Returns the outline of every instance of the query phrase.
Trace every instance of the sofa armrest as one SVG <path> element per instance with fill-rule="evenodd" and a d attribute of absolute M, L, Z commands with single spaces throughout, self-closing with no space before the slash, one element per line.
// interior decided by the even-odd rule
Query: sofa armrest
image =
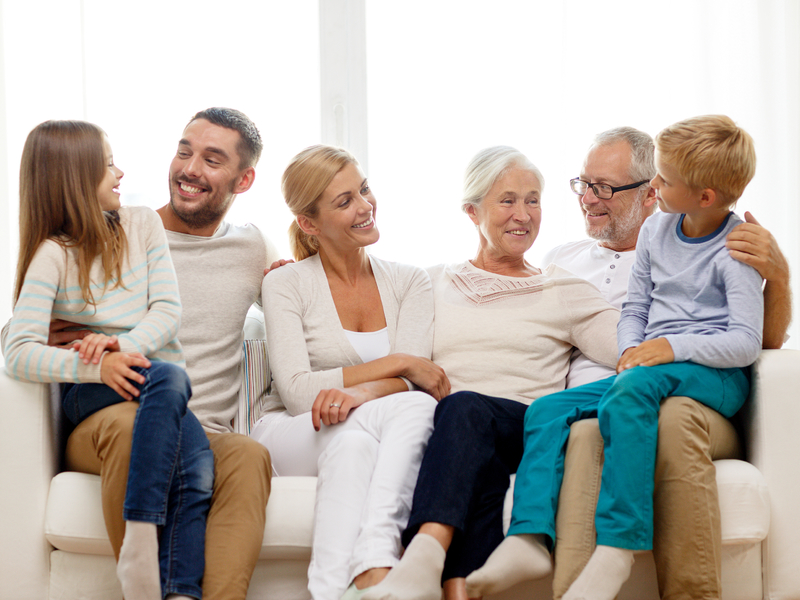
<path fill-rule="evenodd" d="M 765 478 L 771 501 L 771 519 L 769 533 L 763 545 L 764 597 L 773 600 L 800 598 L 800 570 L 798 566 L 797 541 L 800 537 L 800 471 L 797 465 L 800 452 L 800 350 L 765 350 L 754 366 L 750 400 L 745 407 L 745 432 L 748 461 L 755 465 Z"/>
<path fill-rule="evenodd" d="M 49 567 L 49 556 L 51 549 L 44 536 L 45 508 L 51 479 L 57 473 L 59 462 L 59 446 L 54 433 L 61 427 L 57 421 L 60 411 L 52 411 L 53 404 L 58 405 L 58 398 L 49 385 L 20 382 L 9 377 L 0 362 L 0 479 L 4 491 L 0 495 L 0 518 L 3 542 L 0 552 L 0 598 L 39 599 L 48 597 Z"/>

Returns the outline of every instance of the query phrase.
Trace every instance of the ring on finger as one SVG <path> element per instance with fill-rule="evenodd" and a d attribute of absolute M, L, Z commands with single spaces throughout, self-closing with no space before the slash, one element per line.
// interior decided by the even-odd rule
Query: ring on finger
<path fill-rule="evenodd" d="M 330 406 L 330 408 L 340 408 L 340 404 L 335 403 L 331 403 Z"/>

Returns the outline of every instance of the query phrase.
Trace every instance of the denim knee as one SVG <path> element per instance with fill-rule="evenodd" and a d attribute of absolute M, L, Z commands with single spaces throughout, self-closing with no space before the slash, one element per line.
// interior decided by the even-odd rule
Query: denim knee
<path fill-rule="evenodd" d="M 172 363 L 154 361 L 148 369 L 143 369 L 142 371 L 146 378 L 145 385 L 156 386 L 163 390 L 168 390 L 187 398 L 191 397 L 191 383 L 187 373 L 182 367 Z"/>
<path fill-rule="evenodd" d="M 215 476 L 214 463 L 214 456 L 209 446 L 198 451 L 192 456 L 187 458 L 186 463 L 186 484 L 194 489 L 204 500 L 210 500 L 212 496 L 213 492 Z"/>

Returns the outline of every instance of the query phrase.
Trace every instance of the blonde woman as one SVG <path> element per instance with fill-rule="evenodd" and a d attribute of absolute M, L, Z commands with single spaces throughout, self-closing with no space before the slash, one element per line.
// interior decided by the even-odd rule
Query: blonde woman
<path fill-rule="evenodd" d="M 418 469 L 430 433 L 436 401 L 449 394 L 450 384 L 443 370 L 430 361 L 433 329 L 433 299 L 428 275 L 416 267 L 383 261 L 367 254 L 367 247 L 379 240 L 375 198 L 354 156 L 341 149 L 316 145 L 295 156 L 283 175 L 282 188 L 287 205 L 296 217 L 289 232 L 296 262 L 269 273 L 262 287 L 273 381 L 273 399 L 251 434 L 269 449 L 277 475 L 310 475 L 318 477 L 312 559 L 309 569 L 309 589 L 314 600 L 335 600 L 360 597 L 363 589 L 377 584 L 398 561 L 401 548 L 400 535 L 407 522 Z"/>

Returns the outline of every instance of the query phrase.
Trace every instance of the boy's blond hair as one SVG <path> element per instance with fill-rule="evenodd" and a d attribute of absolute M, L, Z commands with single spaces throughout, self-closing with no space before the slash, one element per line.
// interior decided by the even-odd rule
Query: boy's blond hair
<path fill-rule="evenodd" d="M 725 115 L 706 115 L 683 120 L 662 130 L 655 138 L 656 149 L 662 161 L 674 167 L 688 186 L 697 190 L 708 188 L 713 189 L 725 205 L 730 206 L 736 202 L 755 173 L 756 159 L 754 144 L 751 136 Z"/>

